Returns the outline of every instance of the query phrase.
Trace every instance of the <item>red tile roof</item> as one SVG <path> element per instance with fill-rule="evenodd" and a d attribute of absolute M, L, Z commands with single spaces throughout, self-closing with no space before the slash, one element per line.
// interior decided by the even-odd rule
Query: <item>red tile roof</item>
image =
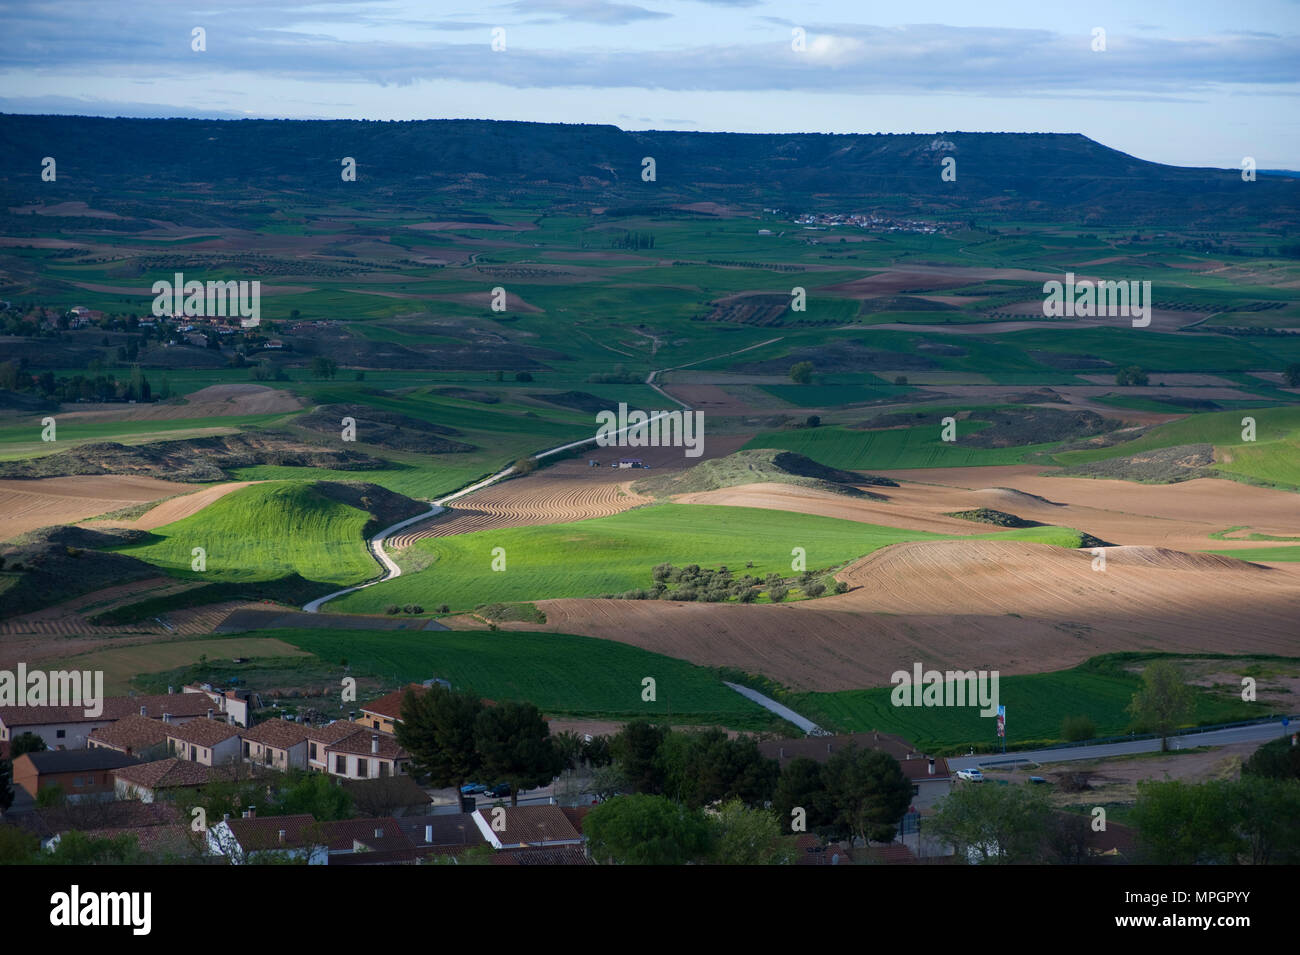
<path fill-rule="evenodd" d="M 326 845 L 326 839 L 322 823 L 318 823 L 310 814 L 268 816 L 249 818 L 233 818 L 225 822 L 245 853 L 249 852 L 280 849 L 294 849 L 312 845 Z M 285 837 L 279 837 L 282 830 Z"/>
<path fill-rule="evenodd" d="M 382 852 L 411 851 L 412 843 L 393 817 L 380 817 L 325 822 L 320 824 L 330 852 L 352 851 L 355 843 L 359 843 L 371 851 Z"/>
<path fill-rule="evenodd" d="M 543 845 L 556 842 L 581 841 L 582 837 L 558 805 L 507 807 L 503 809 L 504 828 L 494 832 L 492 825 L 495 813 L 490 809 L 478 809 L 477 814 L 492 834 L 503 846 L 522 845 Z"/>
<path fill-rule="evenodd" d="M 167 731 L 172 728 L 159 720 L 143 717 L 136 713 L 124 717 L 109 725 L 95 728 L 90 732 L 88 739 L 120 751 L 133 753 L 165 742 Z"/>
<path fill-rule="evenodd" d="M 140 715 L 142 706 L 146 716 L 160 718 L 164 713 L 183 718 L 204 716 L 213 704 L 204 694 L 160 694 L 131 697 L 105 697 L 102 702 L 102 713 L 97 716 L 87 716 L 83 706 L 0 706 L 0 721 L 8 727 L 16 727 L 81 722 L 110 723 L 131 714 Z"/>
<path fill-rule="evenodd" d="M 305 726 L 276 717 L 241 731 L 240 734 L 243 739 L 279 749 L 287 749 L 307 740 L 309 736 Z"/>
<path fill-rule="evenodd" d="M 169 738 L 179 740 L 202 747 L 213 747 L 240 734 L 239 728 L 227 723 L 201 718 L 180 725 L 174 724 L 167 725 L 167 734 Z"/>
<path fill-rule="evenodd" d="M 166 788 L 200 786 L 206 784 L 212 776 L 211 768 L 192 761 L 171 757 L 166 759 L 137 764 L 114 771 L 115 777 L 141 787 L 153 790 Z"/>
<path fill-rule="evenodd" d="M 408 759 L 411 755 L 395 741 L 394 737 L 370 728 L 364 728 L 325 746 L 326 752 L 359 755 L 371 755 L 388 759 Z M 374 736 L 378 736 L 378 752 L 373 751 Z"/>
<path fill-rule="evenodd" d="M 400 719 L 401 706 L 407 692 L 412 691 L 418 694 L 428 692 L 427 688 L 419 684 L 410 684 L 410 685 L 381 697 L 361 707 L 363 713 L 373 714 L 393 720 Z"/>

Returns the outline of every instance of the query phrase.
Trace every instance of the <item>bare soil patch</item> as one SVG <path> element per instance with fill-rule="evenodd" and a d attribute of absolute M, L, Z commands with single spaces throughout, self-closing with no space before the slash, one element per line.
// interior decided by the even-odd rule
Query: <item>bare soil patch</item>
<path fill-rule="evenodd" d="M 38 528 L 59 524 L 70 524 L 98 515 L 182 493 L 193 486 L 139 476 L 103 475 L 91 477 L 74 476 L 27 480 L 0 480 L 0 541 Z"/>
<path fill-rule="evenodd" d="M 207 387 L 192 393 L 185 402 L 125 405 L 121 404 L 70 404 L 60 417 L 64 419 L 115 421 L 163 420 L 295 412 L 303 408 L 303 403 L 290 392 L 254 384 L 221 384 Z"/>
<path fill-rule="evenodd" d="M 652 601 L 569 599 L 536 602 L 548 618 L 545 625 L 507 624 L 513 628 L 586 634 L 616 640 L 706 665 L 733 666 L 762 673 L 794 688 L 824 690 L 888 685 L 889 674 L 922 658 L 935 667 L 996 669 L 1005 674 L 1044 672 L 1073 666 L 1097 654 L 1125 650 L 1163 650 L 1177 652 L 1235 651 L 1294 655 L 1300 646 L 1293 613 L 1300 596 L 1300 575 L 1291 569 L 1231 568 L 1180 565 L 1179 561 L 1122 563 L 1103 573 L 1093 571 L 1089 552 L 1008 541 L 940 541 L 893 545 L 865 558 L 838 575 L 856 588 L 843 595 L 787 604 L 739 606 Z"/>

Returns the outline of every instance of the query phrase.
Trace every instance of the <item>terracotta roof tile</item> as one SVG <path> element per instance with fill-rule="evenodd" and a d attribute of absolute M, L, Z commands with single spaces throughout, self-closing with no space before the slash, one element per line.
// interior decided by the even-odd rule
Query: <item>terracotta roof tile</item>
<path fill-rule="evenodd" d="M 506 826 L 501 831 L 493 831 L 493 835 L 503 846 L 520 845 L 539 845 L 549 843 L 569 841 L 580 841 L 582 837 L 558 805 L 505 807 L 503 817 Z M 480 809 L 476 811 L 491 832 L 493 815 L 492 810 Z"/>
<path fill-rule="evenodd" d="M 212 747 L 240 734 L 239 728 L 227 723 L 201 718 L 179 725 L 173 724 L 167 725 L 167 737 L 204 747 Z"/>
<path fill-rule="evenodd" d="M 327 752 L 360 755 L 375 755 L 379 757 L 391 759 L 405 759 L 410 757 L 409 753 L 397 743 L 394 737 L 370 728 L 364 728 L 325 746 Z M 372 748 L 374 736 L 378 736 L 378 753 L 374 752 Z"/>
<path fill-rule="evenodd" d="M 372 713 L 390 719 L 399 719 L 401 706 L 407 691 L 413 691 L 418 694 L 427 692 L 427 688 L 419 684 L 410 684 L 410 685 L 381 697 L 361 707 L 362 713 Z"/>
<path fill-rule="evenodd" d="M 172 757 L 125 767 L 115 771 L 116 778 L 149 789 L 195 786 L 206 784 L 212 776 L 212 769 L 195 762 Z"/>
<path fill-rule="evenodd" d="M 89 739 L 120 751 L 134 752 L 165 743 L 167 730 L 172 728 L 158 720 L 143 717 L 136 713 L 124 717 L 107 726 L 93 728 L 89 735 Z"/>
<path fill-rule="evenodd" d="M 287 749 L 307 740 L 309 735 L 303 725 L 276 717 L 239 732 L 243 739 L 281 749 Z"/>
<path fill-rule="evenodd" d="M 309 845 L 325 845 L 323 824 L 319 823 L 309 814 L 244 818 L 232 818 L 226 822 L 244 852 L 302 848 Z M 285 837 L 279 837 L 282 830 Z"/>

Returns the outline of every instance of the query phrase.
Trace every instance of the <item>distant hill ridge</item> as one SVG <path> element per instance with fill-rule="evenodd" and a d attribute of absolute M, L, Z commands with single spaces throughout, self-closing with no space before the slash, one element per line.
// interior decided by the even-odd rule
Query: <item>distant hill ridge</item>
<path fill-rule="evenodd" d="M 770 449 L 751 449 L 738 451 L 724 458 L 705 461 L 681 473 L 659 475 L 639 481 L 632 488 L 639 493 L 661 496 L 717 490 L 721 488 L 760 483 L 782 483 L 850 496 L 883 499 L 854 485 L 897 486 L 896 482 L 886 478 L 841 470 L 823 465 L 801 454 Z"/>
<path fill-rule="evenodd" d="M 10 206 L 22 200 L 52 202 L 128 195 L 135 189 L 198 183 L 218 184 L 231 193 L 266 199 L 266 190 L 327 197 L 385 196 L 395 200 L 470 202 L 490 198 L 499 205 L 513 188 L 606 208 L 606 215 L 668 208 L 675 202 L 707 200 L 806 210 L 864 211 L 874 207 L 941 215 L 981 207 L 1048 219 L 1070 209 L 1093 221 L 1160 222 L 1265 218 L 1272 224 L 1300 222 L 1300 191 L 1293 180 L 1272 176 L 1243 184 L 1239 171 L 1169 166 L 1140 160 L 1075 133 L 756 134 L 622 130 L 612 125 L 571 125 L 480 120 L 358 121 L 140 119 L 0 114 L 0 189 Z M 33 154 L 58 158 L 58 181 L 43 183 Z M 347 155 L 357 159 L 357 181 L 342 182 L 340 159 Z M 949 155 L 957 160 L 957 181 L 942 182 L 939 163 Z M 641 181 L 642 159 L 655 159 L 655 182 Z"/>

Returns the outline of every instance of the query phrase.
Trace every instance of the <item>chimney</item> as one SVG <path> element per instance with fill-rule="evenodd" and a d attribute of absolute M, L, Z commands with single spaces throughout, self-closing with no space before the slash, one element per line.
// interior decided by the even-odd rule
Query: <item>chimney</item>
<path fill-rule="evenodd" d="M 928 771 L 929 775 L 935 775 L 935 762 L 934 758 L 929 758 L 928 765 Z"/>
<path fill-rule="evenodd" d="M 230 817 L 230 813 L 223 813 L 223 822 L 227 822 L 228 823 Z"/>
<path fill-rule="evenodd" d="M 371 738 L 371 750 L 372 754 L 379 754 L 379 737 L 377 733 L 372 733 Z"/>
<path fill-rule="evenodd" d="M 356 711 L 354 710 L 349 712 L 348 717 L 350 721 L 355 721 Z"/>
<path fill-rule="evenodd" d="M 163 723 L 170 724 L 171 720 L 171 714 L 164 712 L 162 716 Z"/>
<path fill-rule="evenodd" d="M 174 694 L 174 687 L 169 685 L 168 688 L 168 694 L 170 695 Z"/>
<path fill-rule="evenodd" d="M 241 814 L 241 819 L 246 819 L 250 818 L 249 810 L 244 810 Z"/>
<path fill-rule="evenodd" d="M 832 750 L 832 744 L 828 742 L 827 745 L 827 753 L 830 753 Z"/>
<path fill-rule="evenodd" d="M 784 747 L 780 747 L 779 750 L 779 759 L 784 759 Z"/>
<path fill-rule="evenodd" d="M 433 828 L 431 824 L 425 825 L 425 842 L 428 844 L 432 844 L 433 836 Z"/>
<path fill-rule="evenodd" d="M 383 837 L 383 828 L 376 828 L 374 831 L 374 838 L 379 839 Z"/>
<path fill-rule="evenodd" d="M 256 808 L 254 805 L 250 805 L 247 812 L 247 817 L 250 819 L 256 819 Z"/>
<path fill-rule="evenodd" d="M 140 715 L 143 717 L 147 717 L 147 706 L 140 706 Z"/>
<path fill-rule="evenodd" d="M 207 711 L 207 718 L 212 721 L 214 717 L 214 709 L 210 707 Z"/>
<path fill-rule="evenodd" d="M 282 829 L 278 829 L 278 838 L 281 845 L 285 842 L 286 834 L 286 830 Z"/>

